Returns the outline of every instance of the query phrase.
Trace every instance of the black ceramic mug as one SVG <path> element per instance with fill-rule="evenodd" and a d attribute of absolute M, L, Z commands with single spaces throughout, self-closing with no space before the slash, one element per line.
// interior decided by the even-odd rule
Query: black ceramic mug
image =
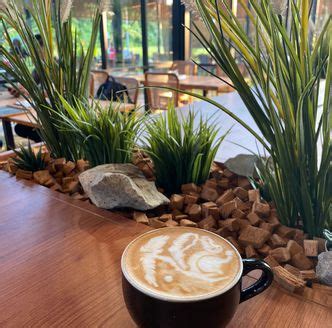
<path fill-rule="evenodd" d="M 141 288 L 126 272 L 124 263 L 126 251 L 131 244 L 129 244 L 123 254 L 122 259 L 122 286 L 124 298 L 128 311 L 138 327 L 145 328 L 200 328 L 198 327 L 210 328 L 225 327 L 231 320 L 234 315 L 239 304 L 259 294 L 269 287 L 273 280 L 273 273 L 270 267 L 263 260 L 249 259 L 240 260 L 240 266 L 237 279 L 219 293 L 214 293 L 213 296 L 201 297 L 199 299 L 185 300 L 176 300 L 168 299 L 157 294 Z M 257 269 L 262 271 L 262 275 L 256 282 L 246 289 L 241 288 L 242 277 L 252 271 Z M 232 246 L 238 257 L 241 259 L 240 255 L 234 247 Z M 141 237 L 149 233 L 149 232 L 137 238 L 132 243 Z M 228 241 L 218 236 L 225 242 L 230 243 Z M 137 253 L 137 261 L 139 261 L 139 257 Z M 168 228 L 171 229 L 182 229 L 180 228 Z"/>

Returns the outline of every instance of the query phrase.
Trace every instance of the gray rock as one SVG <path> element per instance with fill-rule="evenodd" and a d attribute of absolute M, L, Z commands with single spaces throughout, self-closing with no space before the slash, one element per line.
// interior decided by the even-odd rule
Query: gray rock
<path fill-rule="evenodd" d="M 255 155 L 240 154 L 235 157 L 229 159 L 224 163 L 227 168 L 231 171 L 239 175 L 244 176 L 251 176 L 251 177 L 255 176 L 255 165 L 257 165 L 259 160 L 259 158 Z"/>
<path fill-rule="evenodd" d="M 332 251 L 327 251 L 329 252 L 324 252 L 318 255 L 318 263 L 316 267 L 316 274 L 319 280 L 324 284 L 326 284 L 332 286 Z"/>
<path fill-rule="evenodd" d="M 84 172 L 79 176 L 79 180 L 85 192 L 94 204 L 98 207 L 107 209 L 111 209 L 119 207 L 128 207 L 139 210 L 146 210 L 154 208 L 161 205 L 170 203 L 168 199 L 156 189 L 154 182 L 148 181 L 137 167 L 131 164 L 106 164 L 95 167 Z"/>

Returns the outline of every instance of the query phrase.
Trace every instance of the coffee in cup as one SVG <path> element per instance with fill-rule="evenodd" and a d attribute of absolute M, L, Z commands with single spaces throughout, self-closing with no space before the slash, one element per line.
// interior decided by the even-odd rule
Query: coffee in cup
<path fill-rule="evenodd" d="M 141 327 L 223 327 L 230 321 L 235 312 L 237 306 L 241 301 L 254 296 L 268 287 L 272 280 L 272 272 L 265 262 L 256 260 L 249 262 L 245 260 L 244 265 L 240 255 L 233 245 L 226 240 L 215 234 L 201 229 L 179 227 L 158 229 L 146 233 L 136 239 L 128 245 L 123 254 L 121 263 L 123 276 L 123 289 L 126 305 L 135 322 Z M 240 284 L 243 273 L 258 268 L 264 271 L 260 280 L 253 286 L 242 292 Z"/>

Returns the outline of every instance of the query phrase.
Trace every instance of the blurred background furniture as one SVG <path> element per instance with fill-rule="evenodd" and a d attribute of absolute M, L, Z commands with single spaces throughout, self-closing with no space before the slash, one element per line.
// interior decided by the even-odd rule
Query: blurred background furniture
<path fill-rule="evenodd" d="M 109 76 L 108 72 L 104 70 L 91 70 L 90 89 L 90 97 L 94 98 L 100 86 L 101 85 L 106 82 Z"/>
<path fill-rule="evenodd" d="M 33 112 L 31 108 L 28 110 L 21 105 L 21 103 L 26 105 L 26 102 L 23 97 L 18 98 L 14 97 L 6 90 L 0 92 L 0 107 L 2 108 L 6 107 L 14 109 L 14 111 L 0 111 L 0 118 L 2 125 L 0 128 L 0 132 L 1 138 L 4 142 L 4 149 L 0 147 L 0 151 L 5 149 L 7 150 L 15 148 L 15 138 L 17 142 L 26 142 L 27 140 L 20 137 L 14 134 L 13 129 L 12 123 L 20 124 L 27 127 L 38 128 L 38 126 L 35 121 L 33 117 Z"/>
<path fill-rule="evenodd" d="M 180 75 L 191 76 L 196 76 L 197 74 L 197 67 L 192 61 L 178 60 L 174 60 L 170 70 L 172 70 L 176 72 Z M 180 97 L 180 101 L 185 104 L 189 103 L 193 101 L 192 97 L 181 93 Z M 193 91 L 190 88 L 189 91 Z"/>
<path fill-rule="evenodd" d="M 116 76 L 114 77 L 117 82 L 120 83 L 126 87 L 129 95 L 130 99 L 134 105 L 138 105 L 139 83 L 137 80 L 137 79 L 129 77 L 120 77 Z"/>
<path fill-rule="evenodd" d="M 189 75 L 197 75 L 197 67 L 192 61 L 176 60 L 175 61 L 174 60 L 170 69 L 172 71 L 176 71 L 180 74 Z"/>
<path fill-rule="evenodd" d="M 8 91 L 5 91 L 0 94 L 0 108 L 7 106 L 17 109 L 16 113 L 5 113 L 2 111 L 0 111 L 0 123 L 2 120 L 2 126 L 0 126 L 0 136 L 5 141 L 5 145 L 7 150 L 14 149 L 20 144 L 24 143 L 25 144 L 27 140 L 19 137 L 15 134 L 13 130 L 12 123 L 18 124 L 36 129 L 39 127 L 35 119 L 36 113 L 24 99 L 23 97 L 15 98 L 10 95 Z M 135 104 L 112 102 L 113 106 L 122 112 L 130 112 L 134 110 L 136 106 Z M 111 101 L 105 100 L 100 100 L 99 102 L 101 106 L 107 108 L 111 103 Z M 1 146 L 0 149 L 1 152 Z"/>
<path fill-rule="evenodd" d="M 231 92 L 235 90 L 224 82 L 217 78 L 213 76 L 203 76 L 187 75 L 183 78 L 177 78 L 179 82 L 179 88 L 182 90 L 198 90 L 202 92 L 204 96 L 208 96 L 207 95 L 209 91 L 222 92 Z M 139 82 L 147 86 L 146 75 L 133 75 L 132 77 L 136 78 Z M 158 75 L 153 78 L 154 79 L 153 84 L 158 86 L 158 82 L 162 83 L 162 79 L 158 80 Z M 147 72 L 151 74 L 160 74 L 164 75 L 168 73 L 157 73 Z M 227 77 L 225 80 L 230 81 Z"/>
<path fill-rule="evenodd" d="M 165 111 L 170 103 L 174 103 L 174 106 L 179 106 L 179 93 L 176 91 L 157 88 L 147 88 L 147 93 L 148 105 L 151 110 L 161 109 Z M 172 73 L 165 73 L 145 72 L 145 87 L 171 87 L 179 90 L 179 80 L 177 75 Z"/>
<path fill-rule="evenodd" d="M 238 65 L 237 65 L 240 71 L 244 77 L 247 77 L 248 74 L 245 66 L 243 63 L 238 63 Z M 224 71 L 217 65 L 216 66 L 216 75 L 224 78 L 228 78 Z"/>

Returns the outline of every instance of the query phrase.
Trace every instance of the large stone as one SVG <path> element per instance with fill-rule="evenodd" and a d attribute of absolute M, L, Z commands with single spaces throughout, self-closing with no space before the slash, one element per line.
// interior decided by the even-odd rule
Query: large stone
<path fill-rule="evenodd" d="M 259 164 L 259 158 L 255 155 L 240 154 L 233 158 L 230 158 L 224 163 L 227 168 L 233 172 L 239 175 L 244 176 L 256 176 L 255 167 L 255 166 Z"/>
<path fill-rule="evenodd" d="M 323 283 L 332 286 L 332 251 L 327 251 L 329 252 L 324 252 L 318 255 L 318 263 L 316 269 L 316 274 L 319 280 Z"/>
<path fill-rule="evenodd" d="M 161 205 L 168 204 L 169 200 L 157 190 L 154 182 L 148 181 L 137 167 L 131 164 L 105 164 L 90 169 L 80 174 L 79 180 L 85 192 L 94 204 L 98 207 L 107 209 L 111 209 L 121 207 L 127 207 L 139 210 L 149 210 Z"/>

